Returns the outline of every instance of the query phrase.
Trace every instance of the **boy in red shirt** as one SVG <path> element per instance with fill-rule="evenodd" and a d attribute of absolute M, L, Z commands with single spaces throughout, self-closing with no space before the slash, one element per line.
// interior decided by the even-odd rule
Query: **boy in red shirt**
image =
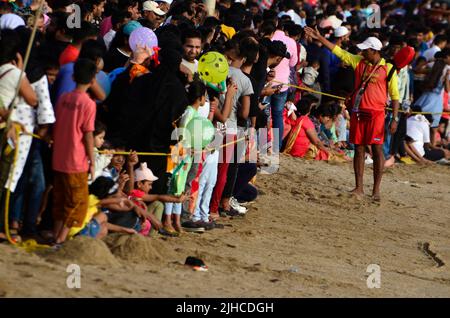
<path fill-rule="evenodd" d="M 54 192 L 53 215 L 55 223 L 54 230 L 55 242 L 59 244 L 65 241 L 71 227 L 81 225 L 87 212 L 88 204 L 88 171 L 94 180 L 95 176 L 94 139 L 93 135 L 96 111 L 96 104 L 87 93 L 95 78 L 97 67 L 91 60 L 79 59 L 74 66 L 74 79 L 77 85 L 74 91 L 61 95 L 56 110 L 56 121 L 53 132 L 53 156 L 52 165 L 54 172 Z"/>

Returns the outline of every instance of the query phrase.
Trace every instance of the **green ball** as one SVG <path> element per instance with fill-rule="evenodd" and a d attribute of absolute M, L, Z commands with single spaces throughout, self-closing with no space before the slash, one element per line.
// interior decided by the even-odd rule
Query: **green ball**
<path fill-rule="evenodd" d="M 217 84 L 222 82 L 226 80 L 228 73 L 229 68 L 228 63 L 225 57 L 221 54 L 217 52 L 208 52 L 200 57 L 198 65 L 198 72 L 201 78 L 206 81 L 212 83 Z"/>
<path fill-rule="evenodd" d="M 196 117 L 189 121 L 189 122 L 185 128 L 190 134 L 185 137 L 187 137 L 186 142 L 189 147 L 196 149 L 203 149 L 209 144 L 210 144 L 214 137 L 215 129 L 211 121 L 206 118 L 200 117 Z"/>

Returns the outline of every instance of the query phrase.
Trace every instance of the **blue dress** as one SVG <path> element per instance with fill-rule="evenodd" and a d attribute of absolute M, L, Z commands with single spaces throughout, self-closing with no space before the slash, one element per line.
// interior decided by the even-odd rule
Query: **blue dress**
<path fill-rule="evenodd" d="M 444 81 L 444 77 L 440 79 L 440 80 L 437 86 L 431 91 L 423 93 L 420 97 L 415 103 L 416 106 L 420 106 L 423 112 L 427 112 L 438 113 L 438 114 L 432 114 L 433 120 L 431 127 L 434 128 L 438 127 L 440 119 L 442 114 L 443 108 L 443 99 Z"/>

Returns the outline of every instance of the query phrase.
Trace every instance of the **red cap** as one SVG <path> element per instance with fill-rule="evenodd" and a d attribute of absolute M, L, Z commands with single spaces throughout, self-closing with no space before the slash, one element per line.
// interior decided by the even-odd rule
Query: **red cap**
<path fill-rule="evenodd" d="M 409 46 L 406 46 L 399 50 L 395 55 L 393 59 L 396 67 L 399 70 L 412 62 L 415 55 L 415 49 Z"/>

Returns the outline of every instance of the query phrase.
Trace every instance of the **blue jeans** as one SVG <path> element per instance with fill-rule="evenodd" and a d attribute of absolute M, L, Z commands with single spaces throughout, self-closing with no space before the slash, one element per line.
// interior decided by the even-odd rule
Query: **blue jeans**
<path fill-rule="evenodd" d="M 218 153 L 214 153 L 209 155 L 206 159 L 203 164 L 202 171 L 199 178 L 198 198 L 196 204 L 196 206 L 192 220 L 195 222 L 200 221 L 209 222 L 209 211 L 212 194 L 217 181 L 218 163 L 219 158 Z"/>
<path fill-rule="evenodd" d="M 390 130 L 389 128 L 392 116 L 392 114 L 391 113 L 387 113 L 385 120 L 385 133 L 383 147 L 383 151 L 385 158 L 385 159 L 389 159 L 391 155 L 391 135 Z"/>
<path fill-rule="evenodd" d="M 42 196 L 45 190 L 45 182 L 42 159 L 40 151 L 40 141 L 34 140 L 31 147 L 21 178 L 20 178 L 13 196 L 11 215 L 11 220 L 20 222 L 19 221 L 23 220 L 23 232 L 26 234 L 35 234 L 37 230 L 36 224 L 42 198 Z M 28 193 L 27 208 L 27 212 L 23 214 L 25 198 Z"/>
<path fill-rule="evenodd" d="M 166 202 L 165 205 L 165 209 L 164 214 L 169 216 L 173 214 L 176 215 L 181 215 L 182 209 L 182 203 Z"/>
<path fill-rule="evenodd" d="M 272 126 L 274 129 L 278 128 L 279 136 L 279 140 L 278 149 L 276 149 L 274 144 L 274 151 L 281 149 L 284 126 L 283 117 L 283 112 L 286 101 L 287 101 L 288 91 L 277 94 L 272 95 L 270 99 L 272 116 L 272 121 L 273 125 Z"/>

